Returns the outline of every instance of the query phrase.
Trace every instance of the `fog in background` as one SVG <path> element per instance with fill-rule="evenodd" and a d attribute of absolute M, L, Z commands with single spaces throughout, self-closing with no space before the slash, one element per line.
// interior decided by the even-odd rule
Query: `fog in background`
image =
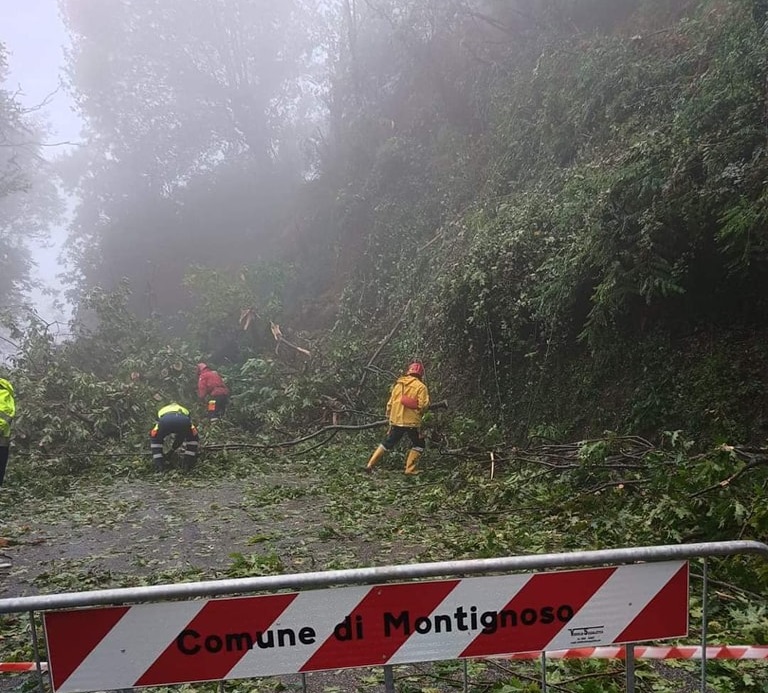
<path fill-rule="evenodd" d="M 504 56 L 510 48 L 495 41 L 503 31 L 524 36 L 535 23 L 520 22 L 517 1 L 503 8 L 485 0 L 382 0 L 378 2 L 347 0 L 107 0 L 98 3 L 79 0 L 0 0 L 0 39 L 8 56 L 4 93 L 11 100 L 6 120 L 16 125 L 16 147 L 29 157 L 24 172 L 30 193 L 5 193 L 5 219 L 16 220 L 6 247 L 19 256 L 16 284 L 23 289 L 27 273 L 45 285 L 31 292 L 41 312 L 55 311 L 45 289 L 61 294 L 57 273 L 67 270 L 66 297 L 77 308 L 92 289 L 130 286 L 130 308 L 140 316 L 161 315 L 176 320 L 212 291 L 213 269 L 241 279 L 246 294 L 264 294 L 260 282 L 286 288 L 285 301 L 309 323 L 334 304 L 346 281 L 360 270 L 378 272 L 376 265 L 397 262 L 400 244 L 380 244 L 376 237 L 384 226 L 399 234 L 415 223 L 426 237 L 467 200 L 472 190 L 438 161 L 459 156 L 455 145 L 482 132 L 485 116 L 480 97 L 473 92 L 477 70 L 488 63 L 486 44 Z M 23 268 L 25 242 L 38 266 L 32 273 Z M 49 248 L 28 239 L 42 236 L 46 223 L 50 233 Z M 25 138 L 39 142 L 36 148 L 18 143 Z M 476 19 L 486 6 L 495 16 Z M 58 264 L 63 246 L 68 264 Z"/>
<path fill-rule="evenodd" d="M 359 295 L 375 320 L 383 277 L 395 276 L 470 207 L 491 205 L 535 179 L 537 165 L 567 171 L 602 120 L 567 110 L 574 81 L 557 61 L 586 36 L 620 35 L 635 17 L 631 32 L 662 29 L 681 18 L 683 10 L 661 2 L 638 3 L 634 0 L 301 0 L 0 0 L 0 41 L 8 55 L 0 120 L 13 135 L 4 153 L 19 151 L 20 174 L 14 186 L 0 180 L 0 286 L 8 295 L 28 293 L 28 248 L 50 231 L 50 248 L 33 247 L 38 267 L 32 275 L 58 290 L 56 261 L 66 236 L 66 296 L 76 312 L 96 290 L 124 287 L 131 311 L 139 317 L 158 316 L 187 328 L 195 311 L 222 311 L 222 304 L 251 308 L 265 301 L 275 319 L 288 312 L 303 327 L 329 324 L 345 293 Z M 542 55 L 552 55 L 552 77 L 542 80 Z M 34 290 L 35 303 L 49 311 L 51 299 Z"/>
<path fill-rule="evenodd" d="M 37 109 L 34 117 L 49 128 L 43 140 L 48 146 L 41 148 L 41 154 L 52 161 L 63 155 L 73 146 L 58 144 L 64 142 L 79 143 L 81 125 L 70 96 L 62 83 L 65 47 L 69 44 L 68 36 L 60 17 L 56 0 L 0 0 L 0 41 L 7 47 L 9 74 L 4 88 L 16 94 L 18 102 L 28 109 Z M 36 266 L 32 277 L 42 285 L 32 290 L 31 297 L 37 311 L 46 320 L 66 319 L 71 312 L 63 297 L 63 284 L 58 276 L 63 270 L 61 254 L 66 234 L 66 217 L 61 222 L 51 226 L 49 243 L 33 245 L 33 255 Z M 70 199 L 65 202 L 69 210 L 74 202 Z"/>

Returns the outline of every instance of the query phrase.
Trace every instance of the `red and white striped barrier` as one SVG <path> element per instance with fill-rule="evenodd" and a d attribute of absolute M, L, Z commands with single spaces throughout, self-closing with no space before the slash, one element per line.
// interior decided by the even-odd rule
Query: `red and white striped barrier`
<path fill-rule="evenodd" d="M 33 662 L 0 662 L 0 673 L 19 673 L 37 671 L 37 665 Z M 47 671 L 47 662 L 41 662 L 41 668 L 43 671 Z"/>
<path fill-rule="evenodd" d="M 575 647 L 569 650 L 557 650 L 547 653 L 547 659 L 626 659 L 627 651 L 625 647 Z M 758 645 L 712 645 L 707 648 L 707 659 L 768 659 L 768 646 Z M 697 646 L 651 647 L 635 646 L 635 659 L 701 659 L 702 648 Z M 36 671 L 37 667 L 34 662 L 0 662 L 0 673 L 13 674 Z M 519 652 L 502 659 L 528 660 L 541 658 L 541 652 Z M 48 672 L 48 662 L 40 662 L 40 669 Z"/>
<path fill-rule="evenodd" d="M 768 660 L 768 646 L 744 646 L 726 645 L 724 646 L 708 646 L 706 650 L 707 660 Z M 669 647 L 635 646 L 634 651 L 635 659 L 678 659 L 701 660 L 703 649 L 699 646 L 673 646 Z M 548 659 L 626 659 L 626 647 L 612 647 L 575 648 L 545 653 Z M 36 671 L 36 664 L 32 662 L 13 662 L 11 663 L 0 663 L 0 673 L 19 673 Z M 541 656 L 541 652 L 529 652 L 509 655 L 504 659 L 519 660 L 538 660 Z M 41 671 L 47 671 L 47 662 L 41 662 Z"/>
<path fill-rule="evenodd" d="M 561 572 L 524 574 L 338 588 L 235 598 L 193 600 L 49 612 L 44 617 L 53 688 L 60 693 L 69 693 L 257 677 L 335 669 L 494 656 L 512 652 L 591 647 L 686 637 L 688 626 L 688 566 L 683 560 Z"/>
<path fill-rule="evenodd" d="M 702 646 L 675 646 L 667 647 L 645 646 L 634 646 L 634 659 L 681 659 L 700 660 L 702 656 Z M 768 660 L 768 646 L 734 646 L 707 646 L 706 651 L 706 660 Z M 626 659 L 626 647 L 602 647 L 574 648 L 546 653 L 547 659 Z M 508 655 L 502 659 L 519 660 L 532 660 L 541 658 L 541 652 L 527 652 Z"/>

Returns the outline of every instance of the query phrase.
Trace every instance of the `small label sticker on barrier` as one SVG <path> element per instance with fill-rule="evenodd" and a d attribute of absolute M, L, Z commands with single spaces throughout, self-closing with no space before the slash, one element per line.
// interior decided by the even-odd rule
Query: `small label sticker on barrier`
<path fill-rule="evenodd" d="M 68 693 L 256 677 L 333 669 L 491 656 L 521 652 L 600 646 L 686 636 L 688 621 L 688 563 L 679 561 L 568 571 L 350 587 L 285 594 L 60 611 L 43 614 L 54 690 Z"/>

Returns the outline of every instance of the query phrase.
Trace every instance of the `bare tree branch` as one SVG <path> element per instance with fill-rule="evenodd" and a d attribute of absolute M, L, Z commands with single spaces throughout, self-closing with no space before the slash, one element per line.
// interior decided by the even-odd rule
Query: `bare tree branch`
<path fill-rule="evenodd" d="M 327 432 L 350 431 L 357 431 L 378 428 L 387 424 L 388 420 L 381 420 L 372 423 L 356 425 L 331 425 L 323 427 L 312 433 L 292 440 L 269 444 L 224 443 L 205 446 L 203 449 L 208 450 L 258 449 L 272 449 L 293 446 L 314 438 Z"/>
<path fill-rule="evenodd" d="M 390 331 L 380 343 L 374 353 L 369 360 L 362 375 L 357 387 L 362 387 L 366 379 L 367 373 L 383 349 L 389 342 L 402 324 L 405 319 L 411 303 L 410 298 L 404 308 L 399 319 Z"/>

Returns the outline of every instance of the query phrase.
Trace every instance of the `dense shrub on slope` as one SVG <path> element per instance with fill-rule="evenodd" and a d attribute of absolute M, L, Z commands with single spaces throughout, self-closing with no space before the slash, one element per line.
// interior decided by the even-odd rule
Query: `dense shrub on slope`
<path fill-rule="evenodd" d="M 496 85 L 495 120 L 479 145 L 487 159 L 487 186 L 494 194 L 477 195 L 472 211 L 440 230 L 438 239 L 411 265 L 421 262 L 429 278 L 407 283 L 406 292 L 419 288 L 428 346 L 457 380 L 468 383 L 489 408 L 507 410 L 521 433 L 539 417 L 571 416 L 580 406 L 598 407 L 618 385 L 626 389 L 614 402 L 620 409 L 580 419 L 583 424 L 630 426 L 639 407 L 644 381 L 651 379 L 669 403 L 690 373 L 685 358 L 675 361 L 680 370 L 649 373 L 647 367 L 690 347 L 701 355 L 702 330 L 720 350 L 738 350 L 745 337 L 766 315 L 764 283 L 768 266 L 764 228 L 767 210 L 763 183 L 768 173 L 765 145 L 766 38 L 746 4 L 701 3 L 696 14 L 646 34 L 631 35 L 631 23 L 612 35 L 578 35 L 545 48 L 532 68 L 508 79 L 505 92 Z M 745 371 L 715 370 L 715 380 L 739 383 L 764 357 L 760 354 Z M 552 399 L 565 385 L 576 408 L 550 406 Z M 702 429 L 708 424 L 692 413 L 675 419 Z M 754 434 L 755 416 L 730 431 Z M 652 423 L 656 424 L 676 407 L 660 406 Z M 737 407 L 728 412 L 734 419 L 744 410 Z"/>

